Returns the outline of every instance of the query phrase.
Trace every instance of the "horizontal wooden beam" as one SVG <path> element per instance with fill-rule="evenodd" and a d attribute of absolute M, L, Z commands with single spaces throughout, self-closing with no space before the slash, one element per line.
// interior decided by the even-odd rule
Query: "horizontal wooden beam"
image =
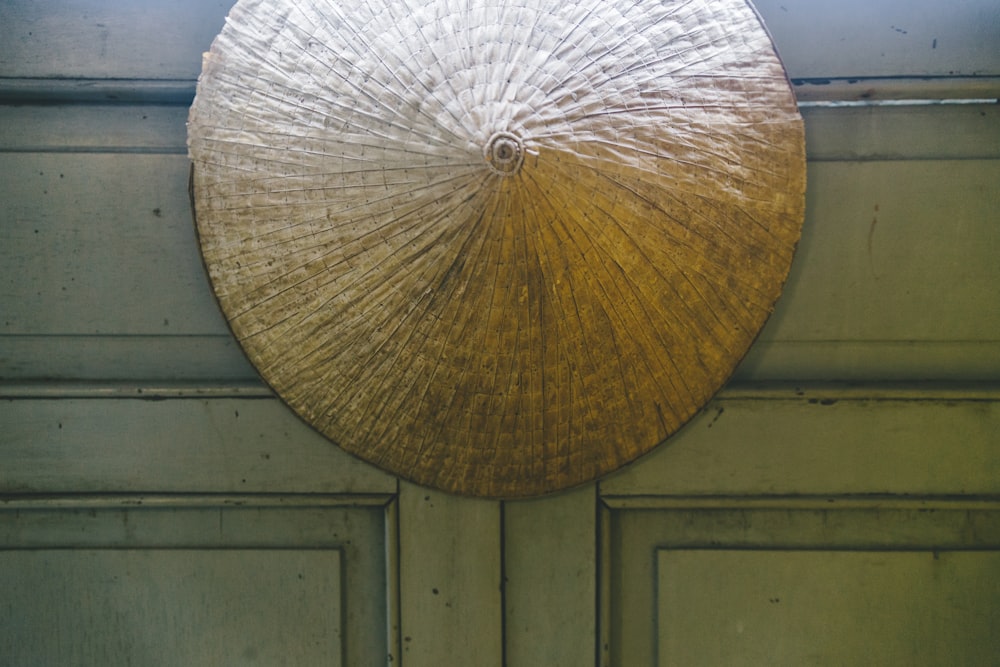
<path fill-rule="evenodd" d="M 919 496 L 868 494 L 837 496 L 786 495 L 770 496 L 723 496 L 711 495 L 697 496 L 643 495 L 621 496 L 610 495 L 602 496 L 601 500 L 608 508 L 616 510 L 662 510 L 677 511 L 706 510 L 763 510 L 768 509 L 814 511 L 858 510 L 967 511 L 1000 511 L 1000 496 Z"/>
<path fill-rule="evenodd" d="M 121 494 L 96 493 L 48 495 L 41 494 L 5 495 L 0 498 L 0 509 L 7 511 L 75 509 L 91 510 L 133 508 L 138 509 L 186 509 L 235 507 L 266 508 L 339 508 L 384 507 L 394 500 L 395 494 L 158 494 L 154 495 L 125 493 Z"/>
<path fill-rule="evenodd" d="M 110 103 L 133 104 L 189 105 L 195 96 L 196 80 L 121 79 L 29 78 L 10 78 L 0 78 L 0 104 L 105 104 Z"/>
<path fill-rule="evenodd" d="M 220 383 L 187 381 L 175 383 L 157 381 L 148 383 L 128 382 L 68 382 L 31 381 L 0 383 L 0 397 L 9 400 L 38 399 L 129 399 L 145 400 L 229 398 L 275 398 L 274 393 L 262 382 L 245 381 Z"/>
<path fill-rule="evenodd" d="M 732 382 L 719 392 L 715 399 L 735 400 L 802 401 L 823 402 L 845 400 L 887 401 L 1000 401 L 1000 385 L 992 382 L 951 382 L 923 381 L 910 383 Z M 42 380 L 38 381 L 0 382 L 0 400 L 114 399 L 156 400 L 179 399 L 273 399 L 277 396 L 262 382 L 245 381 L 231 382 L 116 382 L 110 381 L 88 382 L 56 382 Z"/>
<path fill-rule="evenodd" d="M 873 104 L 889 102 L 948 101 L 964 101 L 978 103 L 996 101 L 1000 96 L 1000 77 L 992 76 L 959 77 L 936 76 L 932 77 L 869 77 L 826 79 L 796 79 L 792 81 L 797 100 L 801 103 L 851 102 Z"/>
<path fill-rule="evenodd" d="M 799 103 L 859 102 L 875 104 L 888 101 L 918 101 L 950 100 L 995 101 L 1000 97 L 1000 76 L 941 76 L 913 77 L 800 78 L 791 80 Z M 0 77 L 0 104 L 117 104 L 190 105 L 195 95 L 197 81 L 193 79 L 170 79 L 32 78 Z"/>

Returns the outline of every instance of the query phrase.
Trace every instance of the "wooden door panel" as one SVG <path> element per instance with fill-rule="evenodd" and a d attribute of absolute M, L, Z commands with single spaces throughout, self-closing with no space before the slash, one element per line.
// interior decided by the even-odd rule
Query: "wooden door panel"
<path fill-rule="evenodd" d="M 933 0 L 880 0 L 876 2 L 853 0 L 827 5 L 801 0 L 757 0 L 756 4 L 793 78 L 1000 75 L 1000 55 L 995 48 L 996 3 L 991 0 L 965 0 L 960 8 Z M 118 0 L 114 2 L 79 0 L 69 6 L 57 0 L 15 0 L 0 4 L 0 21 L 12 37 L 0 43 L 0 77 L 77 77 L 194 79 L 200 70 L 202 55 L 222 26 L 233 0 Z"/>
<path fill-rule="evenodd" d="M 508 665 L 512 667 L 573 667 L 593 664 L 595 658 L 597 622 L 597 579 L 596 484 L 589 484 L 579 488 L 544 498 L 504 502 L 503 518 L 505 645 Z"/>
<path fill-rule="evenodd" d="M 138 386 L 108 385 L 64 386 L 48 390 L 32 384 L 10 387 L 0 405 L 0 455 L 3 459 L 0 493 L 262 493 L 375 494 L 386 497 L 396 492 L 397 479 L 347 454 L 300 421 L 268 391 L 257 387 L 230 387 L 215 392 L 203 386 Z"/>
<path fill-rule="evenodd" d="M 996 624 L 996 572 L 1000 546 L 997 381 L 1000 376 L 996 218 L 1000 52 L 996 47 L 997 2 L 959 2 L 757 0 L 796 86 L 808 131 L 809 211 L 798 256 L 779 308 L 727 391 L 673 441 L 595 488 L 515 504 L 454 498 L 402 483 L 347 455 L 308 429 L 263 387 L 224 325 L 202 269 L 188 206 L 185 121 L 202 58 L 234 0 L 12 0 L 0 8 L 0 299 L 0 492 L 0 600 L 0 655 L 109 664 L 128 654 L 153 662 L 147 631 L 172 624 L 171 638 L 215 622 L 217 647 L 193 642 L 173 649 L 186 663 L 271 658 L 266 641 L 284 632 L 285 655 L 340 658 L 348 664 L 467 665 L 583 665 L 597 648 L 602 665 L 669 665 L 678 649 L 694 660 L 738 646 L 710 633 L 741 616 L 758 623 L 757 657 L 780 641 L 791 657 L 819 647 L 853 659 L 862 642 L 794 644 L 821 621 L 840 639 L 877 628 L 894 656 L 917 645 L 951 665 L 996 648 L 983 629 Z M 158 586 L 164 575 L 197 584 L 206 599 L 189 617 L 193 590 Z M 791 606 L 803 592 L 841 598 L 836 608 Z M 237 616 L 223 619 L 249 587 L 256 592 Z M 906 104 L 861 106 L 859 100 L 906 99 Z M 64 640 L 38 648 L 54 628 Z M 864 383 L 848 391 L 826 383 Z"/>
<path fill-rule="evenodd" d="M 0 587 L 7 603 L 0 608 L 0 651 L 6 665 L 162 665 L 214 666 L 252 664 L 343 664 L 343 602 L 341 556 L 339 549 L 112 549 L 0 550 Z"/>
<path fill-rule="evenodd" d="M 661 549 L 656 553 L 656 589 L 657 665 L 711 666 L 802 665 L 988 665 L 1000 652 L 1000 636 L 995 631 L 1000 624 L 1000 551 L 916 551 Z"/>
<path fill-rule="evenodd" d="M 404 667 L 436 667 L 444 665 L 475 665 L 483 667 L 503 667 L 503 632 L 501 522 L 501 503 L 497 501 L 457 497 L 407 483 L 401 483 L 398 503 L 399 533 L 398 551 L 400 638 L 399 654 Z"/>
<path fill-rule="evenodd" d="M 0 153 L 0 168 L 14 175 L 0 184 L 0 215 L 10 220 L 0 254 L 0 297 L 6 305 L 0 338 L 1 378 L 128 379 L 150 378 L 228 381 L 258 381 L 227 330 L 204 274 L 186 199 L 187 159 L 178 155 L 16 153 Z M 925 161 L 821 162 L 810 166 L 810 214 L 787 287 L 774 314 L 736 374 L 738 381 L 803 380 L 990 380 L 1000 376 L 1000 348 L 993 333 L 1000 327 L 997 308 L 989 308 L 999 276 L 1000 233 L 991 218 L 991 203 L 1000 192 L 1000 162 L 993 160 L 929 160 Z"/>
<path fill-rule="evenodd" d="M 610 595 L 603 619 L 610 646 L 603 665 L 828 664 L 986 664 L 998 645 L 993 632 L 1000 613 L 1000 508 L 988 501 L 840 498 L 647 500 L 643 510 L 624 505 L 607 510 L 608 560 L 601 565 Z M 940 660 L 950 652 L 959 661 Z"/>
<path fill-rule="evenodd" d="M 997 308 L 989 308 L 1000 273 L 994 258 L 1000 251 L 1000 235 L 991 215 L 999 181 L 996 156 L 1000 150 L 1000 124 L 995 103 L 899 107 L 813 107 L 805 110 L 810 166 L 808 219 L 788 284 L 775 313 L 735 376 L 741 382 L 784 380 L 991 380 L 1000 376 Z M 0 377 L 7 379 L 156 379 L 227 382 L 259 380 L 226 328 L 201 265 L 186 193 L 189 164 L 184 154 L 184 106 L 0 106 L 0 168 L 8 175 L 0 184 L 0 216 L 8 221 L 0 251 L 0 300 L 6 305 L 0 333 Z"/>
<path fill-rule="evenodd" d="M 387 606 L 386 507 L 378 503 L 367 506 L 359 500 L 314 497 L 120 496 L 9 500 L 0 511 L 0 651 L 5 665 L 129 665 L 324 664 L 384 664 L 391 640 Z"/>
<path fill-rule="evenodd" d="M 997 445 L 1000 428 L 1000 402 L 996 391 L 988 387 L 917 388 L 869 387 L 859 389 L 779 386 L 775 387 L 724 390 L 705 410 L 663 446 L 601 483 L 602 495 L 627 499 L 649 496 L 759 496 L 871 494 L 923 495 L 1000 494 L 1000 449 Z"/>

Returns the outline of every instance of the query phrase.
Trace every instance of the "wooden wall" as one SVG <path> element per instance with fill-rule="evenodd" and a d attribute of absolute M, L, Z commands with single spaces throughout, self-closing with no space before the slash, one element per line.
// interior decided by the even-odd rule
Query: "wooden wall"
<path fill-rule="evenodd" d="M 729 386 L 681 433 L 638 463 L 594 485 L 549 498 L 506 503 L 457 499 L 408 485 L 341 452 L 300 422 L 262 385 L 229 334 L 202 269 L 188 203 L 185 121 L 201 59 L 232 3 L 195 0 L 14 0 L 0 4 L 0 509 L 0 662 L 7 664 L 235 664 L 338 659 L 354 665 L 401 658 L 406 665 L 711 664 L 720 659 L 807 665 L 813 653 L 850 661 L 878 644 L 886 664 L 986 664 L 996 655 L 1000 602 L 1000 271 L 1000 8 L 991 0 L 847 0 L 837 3 L 760 0 L 757 4 L 793 78 L 806 122 L 809 178 L 804 235 L 780 306 Z M 912 607 L 912 618 L 855 628 L 848 619 L 876 608 L 883 618 Z M 867 599 L 885 570 L 905 581 Z M 826 643 L 808 643 L 812 625 L 828 627 Z M 734 617 L 759 619 L 729 636 Z"/>

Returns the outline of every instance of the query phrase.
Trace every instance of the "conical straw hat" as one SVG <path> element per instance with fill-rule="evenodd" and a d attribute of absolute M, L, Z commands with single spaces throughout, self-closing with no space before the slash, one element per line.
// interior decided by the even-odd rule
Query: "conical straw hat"
<path fill-rule="evenodd" d="M 760 18 L 744 0 L 511 2 L 499 0 L 239 0 L 205 59 L 188 125 L 194 196 L 201 249 L 216 295 L 236 337 L 266 382 L 303 419 L 347 451 L 412 481 L 460 494 L 493 497 L 533 496 L 592 480 L 637 458 L 678 430 L 721 388 L 765 322 L 786 278 L 803 219 L 805 176 L 803 127 L 788 80 Z"/>

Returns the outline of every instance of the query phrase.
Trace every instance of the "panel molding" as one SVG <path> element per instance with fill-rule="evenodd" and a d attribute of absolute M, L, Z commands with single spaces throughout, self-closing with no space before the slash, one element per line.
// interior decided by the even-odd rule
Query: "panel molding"
<path fill-rule="evenodd" d="M 657 560 L 663 551 L 713 550 L 719 552 L 797 551 L 917 552 L 935 553 L 952 552 L 975 553 L 1000 551 L 1000 498 L 942 500 L 932 498 L 884 499 L 786 499 L 749 497 L 745 499 L 660 499 L 658 504 L 616 507 L 605 502 L 602 506 L 601 535 L 603 557 L 598 580 L 607 597 L 600 606 L 600 630 L 605 649 L 601 665 L 656 665 L 657 642 L 656 613 Z"/>
<path fill-rule="evenodd" d="M 284 495 L 251 495 L 202 494 L 190 495 L 124 494 L 41 497 L 35 496 L 4 497 L 0 505 L 0 554 L 18 554 L 16 563 L 30 563 L 48 553 L 66 553 L 65 563 L 75 562 L 73 553 L 113 554 L 104 559 L 117 563 L 115 554 L 147 552 L 183 565 L 185 553 L 210 553 L 215 561 L 240 563 L 241 554 L 259 553 L 283 563 L 282 552 L 295 561 L 298 553 L 307 559 L 323 551 L 336 554 L 340 572 L 324 573 L 340 582 L 337 602 L 342 610 L 344 663 L 351 665 L 383 663 L 391 642 L 389 616 L 385 603 L 390 560 L 386 556 L 387 507 L 393 496 Z M 237 580 L 233 593 L 250 599 L 259 594 L 251 580 Z M 79 624 L 93 623 L 97 629 L 115 629 L 116 618 L 79 619 Z M 183 641 L 183 637 L 168 635 L 169 628 L 144 628 L 165 641 Z M 155 591 L 134 590 L 136 600 L 142 601 L 147 593 L 155 598 Z M 74 642 L 67 650 L 86 650 L 87 641 Z M 71 625 L 75 614 L 68 610 L 62 617 Z M 160 583 L 149 581 L 154 590 Z M 61 575 L 57 567 L 52 576 Z"/>
<path fill-rule="evenodd" d="M 384 508 L 395 500 L 395 495 L 387 494 L 212 494 L 128 494 L 93 493 L 48 495 L 40 494 L 5 494 L 0 497 L 0 511 L 65 510 L 85 510 L 90 511 L 140 509 L 174 509 L 183 510 L 241 508 L 268 509 L 343 509 Z"/>
<path fill-rule="evenodd" d="M 0 382 L 0 399 L 15 400 L 60 399 L 129 399 L 142 400 L 215 398 L 276 399 L 274 392 L 263 382 L 243 381 L 228 382 L 210 381 L 155 381 L 137 382 L 95 381 L 91 380 L 78 382 L 56 381 L 46 381 Z"/>
<path fill-rule="evenodd" d="M 654 510 L 677 511 L 720 510 L 743 511 L 768 510 L 797 511 L 843 511 L 856 510 L 926 512 L 944 511 L 949 512 L 1000 511 L 1000 495 L 969 495 L 916 497 L 907 495 L 871 495 L 810 496 L 806 495 L 710 496 L 630 495 L 622 496 L 606 495 L 600 498 L 609 510 Z"/>

